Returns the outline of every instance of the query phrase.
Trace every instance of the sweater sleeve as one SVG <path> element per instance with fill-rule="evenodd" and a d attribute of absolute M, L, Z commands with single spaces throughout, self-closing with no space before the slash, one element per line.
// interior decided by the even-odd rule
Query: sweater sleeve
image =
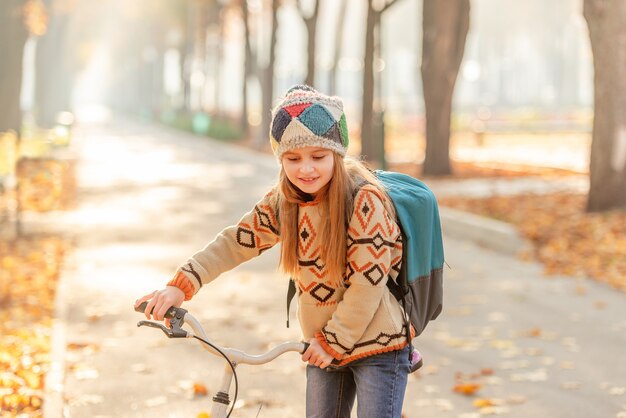
<path fill-rule="evenodd" d="M 392 252 L 400 231 L 397 225 L 383 205 L 383 198 L 373 186 L 365 186 L 355 195 L 354 210 L 349 223 L 347 250 L 347 264 L 345 280 L 348 287 L 331 318 L 316 337 L 325 349 L 338 360 L 358 342 L 371 322 L 380 304 L 386 288 L 386 284 L 392 263 Z"/>
<path fill-rule="evenodd" d="M 214 240 L 192 256 L 186 263 L 178 268 L 176 274 L 183 272 L 192 284 L 194 294 L 204 285 L 215 279 L 221 274 L 258 255 L 274 246 L 279 240 L 279 226 L 276 209 L 273 203 L 273 190 L 256 204 L 252 210 L 244 215 L 237 224 L 226 228 L 219 233 Z"/>

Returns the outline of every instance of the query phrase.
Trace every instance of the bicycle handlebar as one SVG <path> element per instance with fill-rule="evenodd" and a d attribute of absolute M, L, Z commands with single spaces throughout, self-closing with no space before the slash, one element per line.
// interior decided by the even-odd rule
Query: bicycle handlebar
<path fill-rule="evenodd" d="M 291 351 L 295 351 L 302 354 L 309 348 L 309 343 L 305 342 L 286 342 L 278 345 L 263 354 L 257 355 L 252 355 L 236 349 L 230 348 L 223 348 L 211 342 L 207 336 L 202 326 L 198 320 L 186 310 L 182 308 L 170 307 L 164 317 L 170 319 L 170 328 L 165 327 L 163 324 L 152 321 L 139 321 L 137 326 L 147 326 L 160 329 L 170 338 L 191 338 L 199 336 L 200 343 L 206 350 L 217 356 L 221 355 L 219 351 L 223 352 L 232 364 L 245 364 L 258 365 L 268 363 L 283 354 Z M 135 308 L 136 312 L 144 313 L 148 302 L 144 302 Z M 197 335 L 195 335 L 181 328 L 186 321 Z M 209 344 L 201 340 L 209 342 Z M 214 345 L 217 349 L 213 348 Z"/>
<path fill-rule="evenodd" d="M 179 311 L 183 311 L 186 312 L 186 310 L 172 306 L 167 311 L 164 317 L 169 319 L 174 318 Z M 147 301 L 143 302 L 134 308 L 135 311 L 140 313 L 144 313 L 148 304 L 148 302 Z M 154 308 L 154 307 L 150 310 L 150 314 L 153 314 Z"/>

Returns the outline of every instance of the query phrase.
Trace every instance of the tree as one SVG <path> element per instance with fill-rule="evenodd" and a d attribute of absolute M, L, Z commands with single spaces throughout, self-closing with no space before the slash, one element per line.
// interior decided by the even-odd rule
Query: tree
<path fill-rule="evenodd" d="M 307 33 L 307 53 L 308 57 L 307 66 L 307 72 L 304 83 L 310 86 L 314 86 L 315 80 L 316 54 L 316 36 L 317 22 L 319 13 L 320 1 L 318 0 L 314 0 L 313 11 L 308 17 L 306 14 L 301 0 L 297 0 L 297 6 L 301 17 L 306 27 Z"/>
<path fill-rule="evenodd" d="M 75 5 L 67 2 L 60 2 L 56 0 L 45 0 L 44 4 L 49 12 L 49 23 L 46 34 L 38 39 L 36 51 L 35 108 L 35 115 L 38 127 L 49 128 L 55 125 L 57 114 L 62 111 L 69 111 L 71 107 L 71 98 L 73 87 L 73 79 L 72 52 L 74 51 L 69 42 L 69 35 L 71 20 L 71 14 Z"/>
<path fill-rule="evenodd" d="M 227 11 L 228 5 L 223 5 L 218 2 L 212 2 L 208 10 L 208 21 L 205 30 L 205 37 L 209 36 L 209 41 L 207 44 L 207 54 L 211 64 L 207 65 L 207 78 L 213 79 L 213 114 L 222 115 L 223 111 L 221 101 L 221 91 L 220 86 L 223 84 L 221 67 L 224 57 L 224 50 L 223 46 L 226 35 L 226 25 L 228 24 Z"/>
<path fill-rule="evenodd" d="M 340 2 L 339 10 L 336 28 L 335 44 L 334 53 L 331 70 L 330 69 L 329 92 L 332 96 L 336 94 L 338 64 L 342 54 L 343 41 L 345 24 L 344 25 L 347 6 L 347 0 L 339 0 Z"/>
<path fill-rule="evenodd" d="M 0 132 L 11 130 L 20 133 L 22 121 L 22 114 L 20 106 L 20 98 L 22 82 L 23 67 L 22 63 L 24 47 L 28 36 L 27 23 L 26 4 L 25 0 L 3 0 L 0 4 L 0 56 L 3 62 L 0 66 Z"/>
<path fill-rule="evenodd" d="M 241 131 L 245 134 L 249 134 L 248 113 L 248 81 L 254 71 L 253 65 L 256 60 L 256 55 L 253 53 L 251 45 L 251 34 L 249 18 L 249 8 L 247 0 L 240 0 L 240 4 L 244 29 L 244 71 L 242 83 L 242 110 L 240 122 Z"/>
<path fill-rule="evenodd" d="M 601 211 L 617 208 L 626 208 L 626 39 L 624 32 L 626 25 L 626 3 L 622 0 L 584 0 L 583 13 L 588 25 L 594 64 L 594 116 L 590 164 L 590 187 L 587 204 L 587 211 Z"/>
<path fill-rule="evenodd" d="M 180 2 L 182 10 L 181 20 L 182 36 L 182 41 L 178 46 L 180 61 L 179 60 L 182 91 L 182 105 L 180 110 L 186 111 L 191 109 L 191 77 L 190 64 L 193 53 L 193 41 L 194 37 L 192 31 L 193 26 L 192 24 L 195 5 L 188 2 Z"/>
<path fill-rule="evenodd" d="M 84 14 L 101 5 L 100 18 L 89 26 L 100 26 L 99 32 L 105 36 L 110 52 L 110 59 L 114 66 L 114 70 L 109 72 L 110 81 L 105 91 L 108 103 L 114 108 L 130 114 L 139 114 L 149 117 L 156 115 L 161 105 L 166 102 L 163 77 L 165 52 L 168 47 L 175 47 L 181 43 L 182 33 L 179 28 L 184 24 L 187 10 L 179 3 L 163 0 L 136 0 L 132 2 L 118 3 L 116 7 L 100 2 L 81 2 L 91 8 L 81 13 L 81 25 L 85 26 Z M 127 28 L 131 30 L 133 36 L 128 36 Z M 86 46 L 96 45 L 92 42 Z"/>
<path fill-rule="evenodd" d="M 368 0 L 367 7 L 367 15 L 365 37 L 365 50 L 364 61 L 363 84 L 362 114 L 361 123 L 361 153 L 369 162 L 382 163 L 383 159 L 381 141 L 380 135 L 376 135 L 374 131 L 374 90 L 375 86 L 374 69 L 375 58 L 378 52 L 375 43 L 375 37 L 376 29 L 380 34 L 380 25 L 382 14 L 399 1 L 397 0 L 386 0 L 382 7 L 376 8 L 375 3 L 381 3 L 375 0 Z"/>
<path fill-rule="evenodd" d="M 425 105 L 426 127 L 426 147 L 423 174 L 430 175 L 444 175 L 452 173 L 449 154 L 450 128 L 453 92 L 463 56 L 469 26 L 470 0 L 423 0 L 423 35 L 421 71 Z"/>
<path fill-rule="evenodd" d="M 271 120 L 271 115 L 270 110 L 272 109 L 274 84 L 274 70 L 276 58 L 276 49 L 278 25 L 277 13 L 279 6 L 279 0 L 270 0 L 271 10 L 271 23 L 269 51 L 269 58 L 266 67 L 260 69 L 260 75 L 262 95 L 262 117 L 261 130 L 257 136 L 256 147 L 261 148 L 267 144 L 267 136 L 269 132 Z"/>
<path fill-rule="evenodd" d="M 191 98 L 190 107 L 192 111 L 206 110 L 205 92 L 206 82 L 208 73 L 207 64 L 207 31 L 212 17 L 215 21 L 214 17 L 209 14 L 215 14 L 215 10 L 218 6 L 212 2 L 207 0 L 200 0 L 192 3 L 193 7 L 191 19 L 191 27 L 193 43 L 193 50 L 190 68 L 192 74 L 202 74 L 204 77 L 191 83 Z"/>

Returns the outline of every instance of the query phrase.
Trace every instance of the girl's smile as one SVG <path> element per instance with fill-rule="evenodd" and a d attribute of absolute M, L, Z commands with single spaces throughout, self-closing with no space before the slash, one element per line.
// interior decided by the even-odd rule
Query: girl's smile
<path fill-rule="evenodd" d="M 282 157 L 282 163 L 287 179 L 302 191 L 313 196 L 325 186 L 326 186 L 332 177 L 334 162 L 332 151 L 325 148 L 315 147 L 300 148 L 284 153 Z"/>

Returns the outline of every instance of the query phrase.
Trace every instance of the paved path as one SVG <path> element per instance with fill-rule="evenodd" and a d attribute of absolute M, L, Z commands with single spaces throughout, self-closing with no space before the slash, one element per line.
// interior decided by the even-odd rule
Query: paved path
<path fill-rule="evenodd" d="M 93 417 L 193 417 L 210 410 L 209 397 L 191 397 L 193 383 L 203 383 L 212 392 L 225 365 L 209 356 L 191 340 L 169 340 L 155 330 L 134 326 L 141 316 L 132 311 L 133 300 L 167 281 L 179 263 L 254 205 L 276 178 L 277 166 L 272 157 L 153 126 L 122 122 L 81 128 L 77 133 L 75 148 L 79 156 L 79 206 L 73 211 L 55 218 L 58 227 L 73 232 L 77 244 L 61 280 L 58 303 L 60 318 L 55 329 L 55 365 L 60 372 L 52 376 L 46 416 Z M 595 283 L 563 278 L 544 278 L 539 266 L 476 246 L 472 242 L 446 237 L 447 261 L 445 311 L 419 339 L 418 345 L 425 358 L 425 368 L 410 377 L 405 417 L 478 417 L 480 412 L 472 403 L 480 397 L 493 403 L 490 412 L 512 417 L 626 417 L 626 309 L 623 295 Z M 259 353 L 272 344 L 300 337 L 294 312 L 290 329 L 284 328 L 286 280 L 276 272 L 277 249 L 235 269 L 207 287 L 186 306 L 201 319 L 216 342 Z M 263 367 L 240 366 L 240 402 L 235 417 L 262 417 L 301 417 L 304 410 L 304 365 L 294 353 Z M 454 393 L 453 387 L 461 381 L 481 384 L 474 397 Z"/>

